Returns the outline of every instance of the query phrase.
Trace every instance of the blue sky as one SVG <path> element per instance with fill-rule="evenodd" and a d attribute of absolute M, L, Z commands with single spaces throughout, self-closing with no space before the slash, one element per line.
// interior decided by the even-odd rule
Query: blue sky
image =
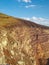
<path fill-rule="evenodd" d="M 33 21 L 37 23 L 49 26 L 49 0 L 0 0 L 0 12 L 3 13 L 10 15 L 15 17 L 22 18 Z"/>

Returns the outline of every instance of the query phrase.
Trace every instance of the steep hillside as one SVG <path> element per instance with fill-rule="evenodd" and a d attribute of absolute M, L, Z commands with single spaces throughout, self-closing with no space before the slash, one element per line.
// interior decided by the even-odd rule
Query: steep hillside
<path fill-rule="evenodd" d="M 15 17 L 10 16 L 0 13 L 0 64 L 4 64 L 15 65 L 46 65 L 47 64 L 47 60 L 49 57 L 49 27 L 44 26 L 40 25 L 37 24 L 30 21 L 24 20 L 17 18 L 13 18 Z"/>

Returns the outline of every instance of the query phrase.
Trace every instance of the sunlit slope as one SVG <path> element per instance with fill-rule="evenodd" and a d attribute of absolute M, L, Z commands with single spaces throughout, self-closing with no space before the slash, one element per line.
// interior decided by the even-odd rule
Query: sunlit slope
<path fill-rule="evenodd" d="M 13 25 L 11 24 L 16 23 L 20 21 L 17 17 L 17 19 L 12 17 L 13 16 L 10 16 L 0 13 L 0 26 Z"/>
<path fill-rule="evenodd" d="M 49 27 L 43 26 L 30 21 L 17 18 L 15 18 L 11 16 L 10 16 L 0 13 L 0 64 L 4 63 L 2 64 L 16 65 L 46 65 L 47 61 L 47 60 L 49 57 Z"/>

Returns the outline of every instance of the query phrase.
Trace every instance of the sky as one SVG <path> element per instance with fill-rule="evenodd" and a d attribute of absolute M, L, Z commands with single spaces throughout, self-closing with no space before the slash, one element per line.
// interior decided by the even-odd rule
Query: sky
<path fill-rule="evenodd" d="M 27 20 L 31 20 L 33 22 L 44 25 L 49 26 L 49 0 L 0 0 L 0 13 L 2 13 L 12 16 L 19 18 L 22 18 Z"/>

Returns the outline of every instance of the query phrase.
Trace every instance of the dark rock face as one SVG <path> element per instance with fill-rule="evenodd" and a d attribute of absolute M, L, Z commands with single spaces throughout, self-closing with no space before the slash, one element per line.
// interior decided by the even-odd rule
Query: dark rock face
<path fill-rule="evenodd" d="M 29 21 L 18 19 L 11 17 L 5 16 L 5 18 L 3 17 L 3 13 L 1 18 L 1 14 L 0 17 L 0 64 L 4 64 L 15 65 L 48 65 L 49 63 L 49 59 L 48 61 L 49 55 L 49 28 L 47 27 L 36 24 Z"/>

